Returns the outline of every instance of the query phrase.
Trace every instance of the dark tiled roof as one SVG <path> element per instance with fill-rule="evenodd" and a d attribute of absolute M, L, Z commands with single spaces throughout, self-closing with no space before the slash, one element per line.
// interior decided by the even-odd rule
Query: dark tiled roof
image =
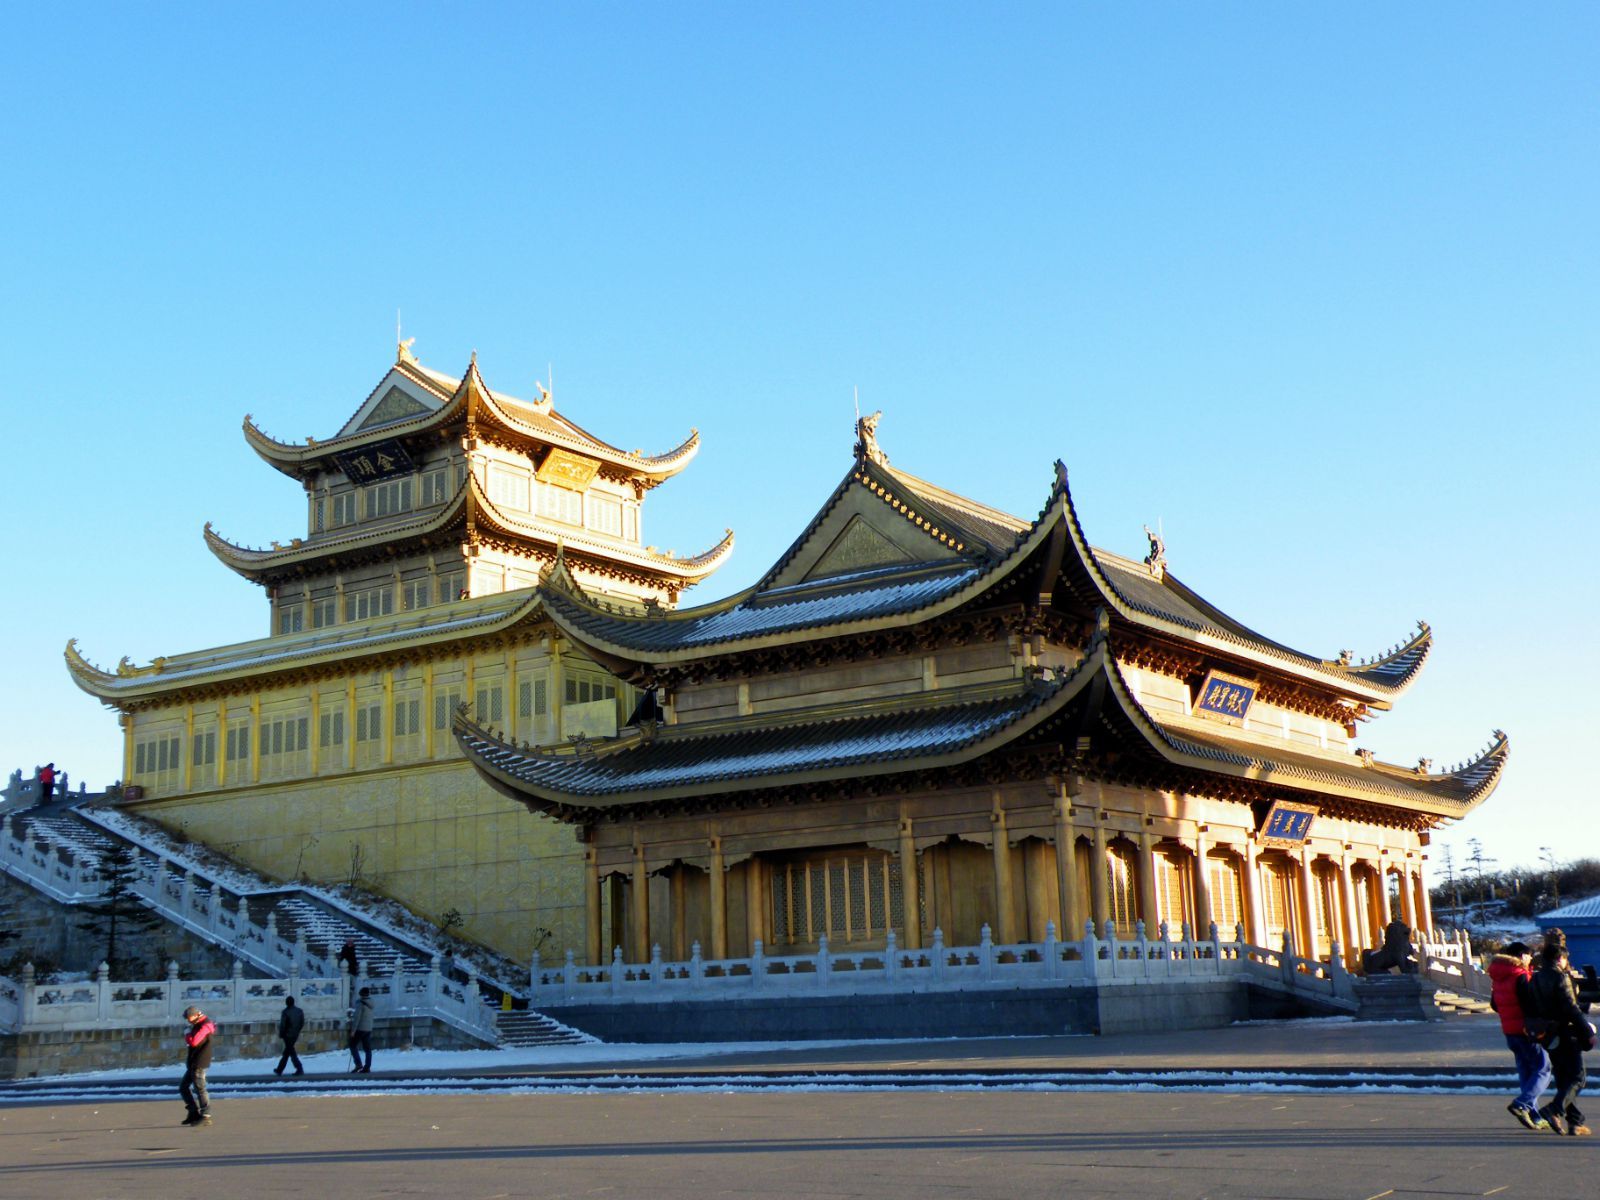
<path fill-rule="evenodd" d="M 532 791 L 581 798 L 598 798 L 741 780 L 778 781 L 797 774 L 951 754 L 991 737 L 1057 695 L 1059 688 L 1028 688 L 981 700 L 932 702 L 923 707 L 900 707 L 861 716 L 800 720 L 757 726 L 752 722 L 718 732 L 702 732 L 693 726 L 668 728 L 653 736 L 591 754 L 561 755 L 520 749 L 504 744 L 458 717 L 457 735 L 471 759 Z"/>
<path fill-rule="evenodd" d="M 599 609 L 553 587 L 546 590 L 547 605 L 577 629 L 610 644 L 644 652 L 687 649 L 819 626 L 908 613 L 930 605 L 960 590 L 979 576 L 980 568 L 967 562 L 955 567 L 937 562 L 908 570 L 902 567 L 864 571 L 749 596 L 731 605 L 712 605 L 698 612 L 649 618 Z"/>

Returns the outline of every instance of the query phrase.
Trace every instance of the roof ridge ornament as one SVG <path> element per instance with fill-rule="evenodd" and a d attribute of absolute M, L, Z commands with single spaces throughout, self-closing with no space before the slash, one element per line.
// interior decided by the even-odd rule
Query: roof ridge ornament
<path fill-rule="evenodd" d="M 1146 524 L 1143 529 L 1149 543 L 1149 552 L 1143 561 L 1152 577 L 1158 581 L 1163 581 L 1167 565 L 1164 540 L 1160 533 L 1154 531 Z"/>
<path fill-rule="evenodd" d="M 412 337 L 397 341 L 397 348 L 396 365 L 418 365 L 419 361 L 412 349 L 417 338 L 413 335 Z"/>
<path fill-rule="evenodd" d="M 855 450 L 857 455 L 881 466 L 889 466 L 889 460 L 878 444 L 876 437 L 876 429 L 883 416 L 882 410 L 878 410 L 868 416 L 858 417 L 856 423 L 857 440 Z"/>

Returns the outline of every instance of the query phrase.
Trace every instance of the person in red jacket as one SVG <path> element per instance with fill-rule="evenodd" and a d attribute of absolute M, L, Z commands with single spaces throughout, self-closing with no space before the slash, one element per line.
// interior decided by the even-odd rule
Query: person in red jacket
<path fill-rule="evenodd" d="M 211 1124 L 206 1077 L 212 1055 L 212 1041 L 217 1027 L 198 1007 L 190 1006 L 183 1013 L 189 1027 L 184 1036 L 187 1049 L 185 1072 L 179 1089 L 189 1114 L 181 1124 L 192 1127 Z"/>
<path fill-rule="evenodd" d="M 1511 942 L 1491 957 L 1487 970 L 1492 983 L 1491 1006 L 1498 1015 L 1503 1033 L 1515 1059 L 1519 1082 L 1519 1094 L 1508 1106 L 1508 1111 L 1529 1130 L 1547 1130 L 1551 1127 L 1538 1111 L 1539 1098 L 1549 1085 L 1554 1074 L 1546 1050 L 1526 1032 L 1524 1014 L 1534 1012 L 1531 990 L 1531 950 L 1522 942 Z"/>

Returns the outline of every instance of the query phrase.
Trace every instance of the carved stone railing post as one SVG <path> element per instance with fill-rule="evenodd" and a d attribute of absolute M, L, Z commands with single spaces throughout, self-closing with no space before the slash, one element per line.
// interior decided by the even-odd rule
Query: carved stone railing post
<path fill-rule="evenodd" d="M 444 981 L 442 976 L 440 956 L 436 953 L 430 954 L 425 996 L 429 1006 L 438 1006 L 444 992 Z"/>
<path fill-rule="evenodd" d="M 941 980 L 946 976 L 947 958 L 942 927 L 936 927 L 933 933 L 931 953 L 932 953 L 932 972 L 935 980 Z"/>
<path fill-rule="evenodd" d="M 111 997 L 111 987 L 109 975 L 109 964 L 103 960 L 96 969 L 96 1012 L 95 1021 L 106 1022 L 112 1018 Z"/>
<path fill-rule="evenodd" d="M 898 976 L 898 950 L 895 932 L 892 927 L 887 931 L 884 961 L 885 974 L 891 985 L 895 982 Z"/>
<path fill-rule="evenodd" d="M 574 951 L 569 948 L 565 953 L 562 970 L 563 998 L 570 1001 L 573 997 L 577 974 Z"/>
<path fill-rule="evenodd" d="M 530 992 L 534 994 L 538 993 L 542 986 L 541 973 L 541 956 L 538 950 L 534 950 L 530 959 L 529 980 Z"/>
<path fill-rule="evenodd" d="M 20 1020 L 22 1029 L 34 1022 L 37 1004 L 36 995 L 36 969 L 32 961 L 24 962 L 21 974 Z"/>
<path fill-rule="evenodd" d="M 1214 969 L 1217 974 L 1223 973 L 1223 952 L 1219 929 L 1217 923 L 1213 921 L 1209 923 L 1209 936 L 1212 954 L 1215 965 Z"/>
<path fill-rule="evenodd" d="M 701 946 L 699 940 L 692 942 L 690 964 L 690 979 L 691 987 L 697 990 L 703 978 L 703 963 L 701 955 Z"/>
<path fill-rule="evenodd" d="M 819 936 L 819 947 L 816 957 L 816 968 L 819 984 L 825 991 L 831 981 L 831 963 L 829 951 L 829 940 L 826 934 Z"/>
<path fill-rule="evenodd" d="M 1336 939 L 1330 943 L 1330 954 L 1329 973 L 1334 995 L 1340 999 L 1354 1000 L 1354 985 L 1352 977 L 1344 962 L 1341 943 Z"/>
<path fill-rule="evenodd" d="M 980 928 L 980 940 L 978 950 L 979 978 L 987 982 L 993 978 L 994 962 L 994 949 L 992 941 L 992 932 L 990 926 L 986 923 Z"/>
<path fill-rule="evenodd" d="M 610 991 L 613 996 L 617 996 L 620 992 L 624 970 L 622 950 L 621 946 L 617 944 L 614 948 L 610 971 Z"/>
<path fill-rule="evenodd" d="M 231 1003 L 230 1008 L 232 1016 L 236 1019 L 243 1015 L 245 1006 L 244 985 L 244 963 L 239 957 L 233 959 L 230 993 Z"/>
<path fill-rule="evenodd" d="M 662 984 L 662 952 L 659 943 L 655 943 L 652 947 L 649 964 L 647 987 L 650 992 L 659 992 Z"/>
<path fill-rule="evenodd" d="M 1282 948 L 1279 967 L 1282 980 L 1288 987 L 1293 988 L 1296 981 L 1296 967 L 1290 932 L 1286 928 L 1282 940 Z"/>
<path fill-rule="evenodd" d="M 175 960 L 169 960 L 165 985 L 165 999 L 168 1018 L 175 1019 L 180 1018 L 182 1011 L 179 966 Z"/>
<path fill-rule="evenodd" d="M 766 969 L 763 939 L 754 940 L 753 950 L 750 961 L 751 981 L 752 989 L 758 989 L 763 985 Z"/>
<path fill-rule="evenodd" d="M 1059 964 L 1060 948 L 1058 943 L 1056 926 L 1054 921 L 1047 921 L 1043 953 L 1045 978 L 1053 980 L 1057 977 Z"/>
<path fill-rule="evenodd" d="M 1080 960 L 1085 981 L 1091 982 L 1099 976 L 1100 941 L 1096 936 L 1093 919 L 1086 919 L 1084 923 L 1084 932 L 1080 944 Z"/>

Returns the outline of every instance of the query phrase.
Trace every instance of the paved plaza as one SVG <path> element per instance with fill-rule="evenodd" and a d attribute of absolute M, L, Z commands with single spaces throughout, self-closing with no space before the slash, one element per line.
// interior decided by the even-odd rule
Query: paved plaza
<path fill-rule="evenodd" d="M 1451 1095 L 1092 1094 L 888 1092 L 790 1092 L 750 1095 L 375 1096 L 297 1100 L 269 1098 L 218 1103 L 215 1124 L 199 1131 L 180 1128 L 177 1101 L 0 1109 L 0 1193 L 17 1198 L 161 1198 L 281 1195 L 505 1197 L 658 1197 L 768 1196 L 867 1197 L 1189 1197 L 1568 1196 L 1591 1194 L 1596 1162 L 1593 1143 L 1522 1132 L 1493 1097 Z"/>
<path fill-rule="evenodd" d="M 297 1081 L 297 1092 L 241 1063 L 226 1073 L 247 1095 L 219 1094 L 210 1128 L 183 1130 L 178 1100 L 28 1101 L 25 1088 L 14 1088 L 0 1107 L 0 1193 L 8 1197 L 206 1198 L 274 1191 L 285 1195 L 507 1197 L 1151 1197 L 1355 1198 L 1422 1196 L 1580 1196 L 1593 1190 L 1600 1147 L 1593 1141 L 1527 1133 L 1509 1119 L 1500 1094 L 1454 1088 L 1452 1074 L 1505 1071 L 1509 1061 L 1493 1019 L 1465 1018 L 1425 1026 L 1295 1022 L 1124 1038 L 989 1039 L 704 1053 L 646 1064 L 651 1076 L 821 1072 L 970 1074 L 1086 1069 L 1413 1074 L 1437 1077 L 1438 1088 L 1393 1092 L 1253 1089 L 1106 1091 L 1016 1087 L 986 1091 L 802 1087 L 757 1093 L 705 1090 L 443 1095 L 431 1090 L 422 1055 L 383 1055 L 371 1081 L 330 1074 Z M 629 1070 L 626 1047 L 598 1048 L 590 1062 L 544 1068 L 542 1076 L 606 1076 Z M 529 1074 L 530 1066 L 496 1066 L 488 1055 L 483 1069 L 439 1072 L 453 1080 Z M 362 1090 L 330 1096 L 333 1085 Z M 163 1087 L 170 1072 L 147 1076 Z"/>

